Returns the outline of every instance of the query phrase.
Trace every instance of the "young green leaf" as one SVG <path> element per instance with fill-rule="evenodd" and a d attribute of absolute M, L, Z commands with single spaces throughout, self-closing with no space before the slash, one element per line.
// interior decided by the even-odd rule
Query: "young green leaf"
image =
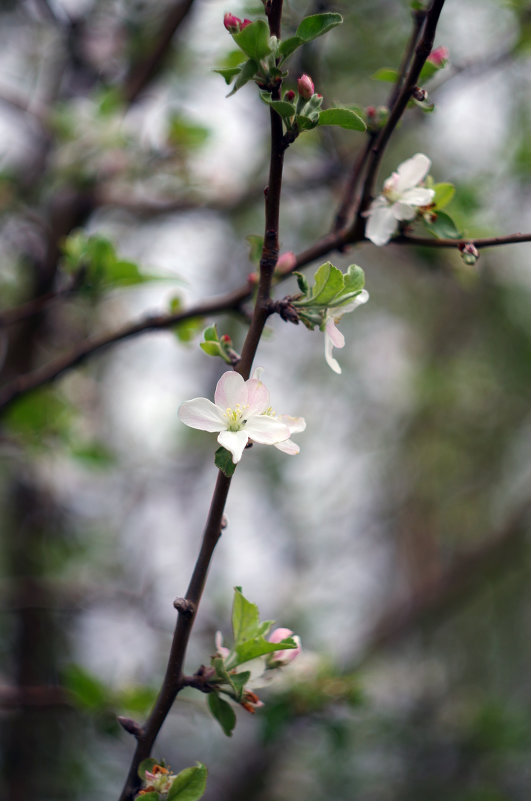
<path fill-rule="evenodd" d="M 258 607 L 246 599 L 243 595 L 240 588 L 236 587 L 234 596 L 232 612 L 232 621 L 233 637 L 235 646 L 256 636 L 260 626 L 259 613 Z"/>
<path fill-rule="evenodd" d="M 203 795 L 206 789 L 207 769 L 202 763 L 197 763 L 197 766 L 184 769 L 177 775 L 172 784 L 167 796 L 168 801 L 198 801 Z"/>
<path fill-rule="evenodd" d="M 200 347 L 207 355 L 215 357 L 221 355 L 221 350 L 220 345 L 216 342 L 201 342 Z"/>
<path fill-rule="evenodd" d="M 418 83 L 421 84 L 428 80 L 432 77 L 440 70 L 440 66 L 439 66 L 428 60 L 424 63 L 419 76 Z"/>
<path fill-rule="evenodd" d="M 340 13 L 323 13 L 309 16 L 303 19 L 297 28 L 296 35 L 306 43 L 324 34 L 333 28 L 342 23 L 343 19 Z"/>
<path fill-rule="evenodd" d="M 152 771 L 153 767 L 158 764 L 156 759 L 149 757 L 143 760 L 142 760 L 138 768 L 137 772 L 140 779 L 145 780 L 145 775 L 146 771 Z"/>
<path fill-rule="evenodd" d="M 438 183 L 431 186 L 435 193 L 433 200 L 436 208 L 440 209 L 447 205 L 452 199 L 455 193 L 455 188 L 453 184 L 449 183 Z"/>
<path fill-rule="evenodd" d="M 427 229 L 437 238 L 443 239 L 447 238 L 452 239 L 461 239 L 461 234 L 450 216 L 443 212 L 437 212 L 436 219 L 432 222 L 424 222 Z"/>
<path fill-rule="evenodd" d="M 342 272 L 328 261 L 319 267 L 314 277 L 314 284 L 307 302 L 311 305 L 318 305 L 327 306 L 338 294 L 342 293 L 344 286 L 344 278 Z"/>
<path fill-rule="evenodd" d="M 251 59 L 244 63 L 240 70 L 238 77 L 237 77 L 232 90 L 228 95 L 228 97 L 232 96 L 237 91 L 241 88 L 248 82 L 253 79 L 258 69 L 258 64 L 253 60 Z"/>
<path fill-rule="evenodd" d="M 249 234 L 246 238 L 249 245 L 249 260 L 255 264 L 259 264 L 261 257 L 263 249 L 264 237 L 261 235 L 253 234 Z"/>
<path fill-rule="evenodd" d="M 232 456 L 230 452 L 223 447 L 219 447 L 215 453 L 215 464 L 226 477 L 230 478 L 235 472 L 236 466 L 232 460 Z M 207 352 L 206 348 L 210 345 L 215 346 L 215 343 L 201 343 L 201 348 Z M 215 354 L 209 353 L 209 355 L 220 355 L 217 353 Z M 219 345 L 218 350 L 219 352 Z"/>
<path fill-rule="evenodd" d="M 276 100 L 272 100 L 271 95 L 267 92 L 260 92 L 260 97 L 262 101 L 271 107 L 283 118 L 289 118 L 295 115 L 295 109 L 294 105 L 286 101 Z"/>
<path fill-rule="evenodd" d="M 235 67 L 220 68 L 214 69 L 213 72 L 221 75 L 224 79 L 227 85 L 231 84 L 235 76 L 240 74 L 241 70 L 241 66 L 233 66 Z"/>
<path fill-rule="evenodd" d="M 370 76 L 372 80 L 377 80 L 385 82 L 395 83 L 398 78 L 398 73 L 395 69 L 389 68 L 379 68 L 375 73 Z"/>
<path fill-rule="evenodd" d="M 354 264 L 348 267 L 347 271 L 344 275 L 344 289 L 345 293 L 357 292 L 363 289 L 365 285 L 365 275 L 363 269 Z"/>
<path fill-rule="evenodd" d="M 279 55 L 284 59 L 288 58 L 298 47 L 302 46 L 306 42 L 298 36 L 294 36 L 284 40 L 280 42 L 279 51 Z"/>
<path fill-rule="evenodd" d="M 260 636 L 245 641 L 235 646 L 237 658 L 236 664 L 239 665 L 264 655 L 279 650 L 297 648 L 295 641 L 291 638 L 279 643 L 273 643 Z"/>
<path fill-rule="evenodd" d="M 224 733 L 228 736 L 232 736 L 232 732 L 236 724 L 236 716 L 233 707 L 216 693 L 213 692 L 208 695 L 208 704 L 210 711 L 213 716 L 220 724 Z"/>
<path fill-rule="evenodd" d="M 362 118 L 352 110 L 345 108 L 330 108 L 324 110 L 319 113 L 319 125 L 329 125 L 338 126 L 346 129 L 362 131 L 366 130 L 366 125 Z"/>
<path fill-rule="evenodd" d="M 251 675 L 250 671 L 243 671 L 239 673 L 230 673 L 231 683 L 233 687 L 237 701 L 241 701 L 243 690 Z"/>
<path fill-rule="evenodd" d="M 219 341 L 219 338 L 216 325 L 214 324 L 207 327 L 203 333 L 205 341 L 212 341 L 216 342 Z"/>
<path fill-rule="evenodd" d="M 269 27 L 265 21 L 260 19 L 247 26 L 238 33 L 233 34 L 234 41 L 247 56 L 257 62 L 264 58 L 272 52 L 270 40 Z"/>

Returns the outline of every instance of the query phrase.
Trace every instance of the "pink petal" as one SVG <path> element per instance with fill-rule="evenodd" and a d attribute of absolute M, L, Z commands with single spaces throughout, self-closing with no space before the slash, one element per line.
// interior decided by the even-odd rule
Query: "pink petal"
<path fill-rule="evenodd" d="M 263 383 L 259 380 L 253 378 L 246 381 L 247 393 L 247 402 L 249 406 L 248 412 L 250 415 L 262 413 L 268 409 L 270 405 L 270 399 L 269 392 Z"/>
<path fill-rule="evenodd" d="M 343 334 L 339 330 L 336 326 L 333 318 L 328 318 L 325 328 L 325 333 L 330 339 L 334 347 L 339 348 L 343 348 L 345 344 L 345 339 Z"/>
<path fill-rule="evenodd" d="M 279 627 L 272 632 L 268 638 L 269 642 L 276 643 L 280 642 L 285 639 L 293 635 L 293 631 L 287 628 Z"/>
<path fill-rule="evenodd" d="M 233 371 L 227 371 L 222 375 L 217 384 L 215 392 L 215 404 L 224 411 L 228 408 L 234 409 L 238 403 L 242 405 L 247 404 L 247 391 L 244 380 L 240 374 Z"/>
<path fill-rule="evenodd" d="M 278 443 L 274 443 L 274 447 L 283 452 L 289 455 L 297 455 L 300 451 L 300 447 L 290 439 Z"/>
<path fill-rule="evenodd" d="M 178 418 L 185 424 L 190 427 L 211 432 L 218 432 L 226 428 L 227 424 L 220 409 L 209 400 L 205 398 L 195 398 L 181 404 L 178 411 Z"/>

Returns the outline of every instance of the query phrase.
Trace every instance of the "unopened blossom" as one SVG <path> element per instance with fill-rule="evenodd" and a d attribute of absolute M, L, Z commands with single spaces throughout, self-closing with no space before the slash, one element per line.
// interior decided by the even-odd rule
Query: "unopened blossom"
<path fill-rule="evenodd" d="M 310 76 L 303 74 L 297 81 L 298 92 L 301 97 L 306 100 L 310 99 L 314 93 L 314 84 Z"/>
<path fill-rule="evenodd" d="M 301 652 L 301 641 L 299 635 L 294 635 L 293 631 L 287 628 L 278 627 L 274 630 L 268 638 L 271 643 L 278 643 L 288 638 L 293 639 L 297 647 L 290 649 L 282 649 L 274 652 L 270 658 L 270 660 L 274 667 L 280 667 L 288 664 L 294 660 Z"/>
<path fill-rule="evenodd" d="M 340 320 L 343 315 L 351 312 L 357 307 L 366 303 L 369 299 L 369 293 L 365 290 L 361 290 L 352 300 L 341 306 L 329 308 L 326 314 L 326 319 L 324 327 L 325 341 L 325 358 L 327 363 L 335 373 L 341 374 L 342 370 L 339 364 L 332 354 L 333 348 L 342 348 L 346 345 L 344 336 L 339 330 L 336 325 Z"/>
<path fill-rule="evenodd" d="M 216 655 L 224 659 L 228 657 L 231 651 L 227 647 L 223 646 L 223 639 L 221 631 L 217 631 L 215 637 Z"/>
<path fill-rule="evenodd" d="M 439 68 L 444 67 L 447 62 L 449 58 L 449 53 L 448 49 L 444 46 L 439 46 L 432 51 L 428 57 L 427 60 Z"/>
<path fill-rule="evenodd" d="M 244 709 L 252 714 L 254 714 L 257 709 L 264 706 L 264 704 L 255 693 L 249 690 L 245 690 L 243 694 L 241 702 L 240 702 Z"/>
<path fill-rule="evenodd" d="M 239 18 L 232 14 L 227 12 L 224 16 L 224 25 L 227 30 L 232 33 L 237 33 L 240 29 L 242 22 Z"/>
<path fill-rule="evenodd" d="M 399 222 L 413 220 L 417 215 L 418 209 L 430 205 L 435 194 L 434 190 L 426 188 L 420 185 L 426 176 L 431 166 L 431 161 L 425 154 L 417 153 L 416 155 L 400 164 L 398 168 L 384 183 L 383 193 L 372 202 L 367 214 L 368 219 L 365 234 L 368 239 L 378 246 L 385 245 L 397 231 Z"/>
<path fill-rule="evenodd" d="M 181 404 L 178 414 L 181 421 L 190 427 L 211 432 L 218 432 L 217 442 L 230 452 L 234 463 L 238 463 L 249 440 L 263 444 L 274 445 L 289 439 L 292 432 L 289 426 L 271 412 L 269 392 L 260 379 L 254 377 L 246 381 L 235 371 L 228 371 L 221 376 L 217 384 L 213 403 L 207 398 L 196 398 Z"/>
<path fill-rule="evenodd" d="M 275 266 L 275 271 L 282 273 L 289 273 L 296 265 L 296 257 L 294 251 L 287 251 L 281 254 L 280 254 Z"/>

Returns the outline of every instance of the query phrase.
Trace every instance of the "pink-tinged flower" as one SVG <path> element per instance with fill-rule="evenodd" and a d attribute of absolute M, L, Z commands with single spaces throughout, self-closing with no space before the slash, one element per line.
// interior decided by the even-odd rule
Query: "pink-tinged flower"
<path fill-rule="evenodd" d="M 224 25 L 227 30 L 231 33 L 235 33 L 239 32 L 241 28 L 242 22 L 239 18 L 230 13 L 226 13 L 224 16 Z"/>
<path fill-rule="evenodd" d="M 289 629 L 280 627 L 275 629 L 268 638 L 271 643 L 278 643 L 285 639 L 290 638 L 295 641 L 298 647 L 291 649 L 284 649 L 276 651 L 271 655 L 270 660 L 274 667 L 280 667 L 288 664 L 294 660 L 301 652 L 301 642 L 299 637 L 293 634 L 293 631 Z"/>
<path fill-rule="evenodd" d="M 235 371 L 227 371 L 221 377 L 216 386 L 214 403 L 205 398 L 196 398 L 181 404 L 178 414 L 181 421 L 190 427 L 211 432 L 218 432 L 217 442 L 231 452 L 233 463 L 238 463 L 249 440 L 262 444 L 274 445 L 289 439 L 291 432 L 290 427 L 271 413 L 269 391 L 259 379 L 254 377 L 246 381 Z"/>
<path fill-rule="evenodd" d="M 314 84 L 310 76 L 303 74 L 297 81 L 298 92 L 301 97 L 306 100 L 310 99 L 314 93 Z"/>
<path fill-rule="evenodd" d="M 275 271 L 282 273 L 289 273 L 296 265 L 296 257 L 293 251 L 287 251 L 280 255 L 275 266 Z"/>
<path fill-rule="evenodd" d="M 230 653 L 230 649 L 226 648 L 223 644 L 223 639 L 221 631 L 217 631 L 215 637 L 216 651 L 216 655 L 224 659 L 228 657 Z"/>
<path fill-rule="evenodd" d="M 449 58 L 449 53 L 448 49 L 444 46 L 439 46 L 432 51 L 426 60 L 430 62 L 436 67 L 441 68 L 445 66 Z"/>
<path fill-rule="evenodd" d="M 292 102 L 295 98 L 295 92 L 292 90 L 287 90 L 284 96 L 284 100 L 288 102 Z"/>
<path fill-rule="evenodd" d="M 241 23 L 240 27 L 240 31 L 244 30 L 247 26 L 251 24 L 252 21 L 246 18 Z"/>
<path fill-rule="evenodd" d="M 366 214 L 368 218 L 365 235 L 370 240 L 377 246 L 385 245 L 396 232 L 400 221 L 411 221 L 416 217 L 419 208 L 430 205 L 435 193 L 433 189 L 429 189 L 419 186 L 426 176 L 431 166 L 431 161 L 426 155 L 419 153 L 399 165 L 398 169 L 384 183 L 383 193 L 373 201 Z"/>
<path fill-rule="evenodd" d="M 345 340 L 344 336 L 337 327 L 335 323 L 339 322 L 343 315 L 351 312 L 359 306 L 365 304 L 369 299 L 369 293 L 365 290 L 363 290 L 351 300 L 342 306 L 328 308 L 324 330 L 325 338 L 325 358 L 327 363 L 335 373 L 341 374 L 342 370 L 339 364 L 332 354 L 333 348 L 343 348 L 345 344 Z"/>

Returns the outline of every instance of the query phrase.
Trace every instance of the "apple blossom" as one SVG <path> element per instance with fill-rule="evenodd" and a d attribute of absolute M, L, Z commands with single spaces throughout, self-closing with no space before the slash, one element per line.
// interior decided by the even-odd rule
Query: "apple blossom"
<path fill-rule="evenodd" d="M 383 193 L 374 200 L 366 213 L 368 220 L 365 233 L 366 237 L 378 246 L 385 245 L 395 233 L 400 221 L 412 221 L 416 216 L 419 208 L 430 205 L 435 194 L 434 190 L 420 186 L 431 166 L 431 161 L 427 156 L 421 153 L 417 154 L 400 164 L 397 170 L 384 183 Z"/>
<path fill-rule="evenodd" d="M 271 412 L 269 392 L 259 378 L 254 377 L 246 381 L 235 371 L 228 371 L 221 376 L 217 384 L 213 403 L 206 398 L 195 398 L 181 404 L 178 413 L 180 420 L 190 427 L 211 432 L 218 432 L 217 442 L 231 452 L 233 464 L 238 463 L 249 440 L 262 444 L 274 445 L 288 440 L 294 430 L 303 430 L 305 424 L 302 418 L 294 418 L 298 423 L 289 424 Z M 254 374 L 259 375 L 260 371 Z"/>
<path fill-rule="evenodd" d="M 432 51 L 428 57 L 427 61 L 432 63 L 435 67 L 441 68 L 445 66 L 447 62 L 449 57 L 449 53 L 448 49 L 444 46 L 439 46 Z"/>
<path fill-rule="evenodd" d="M 299 78 L 297 80 L 297 84 L 299 96 L 306 100 L 309 100 L 315 92 L 314 84 L 310 76 L 304 74 Z"/>
<path fill-rule="evenodd" d="M 337 374 L 341 374 L 342 370 L 339 364 L 332 354 L 333 348 L 343 348 L 345 344 L 345 340 L 344 336 L 339 330 L 336 325 L 344 314 L 349 313 L 359 306 L 365 304 L 369 299 L 369 293 L 363 289 L 352 300 L 341 306 L 328 308 L 326 314 L 324 326 L 325 342 L 325 357 L 326 361 L 332 370 Z"/>
<path fill-rule="evenodd" d="M 294 640 L 297 646 L 296 648 L 288 649 L 283 649 L 276 651 L 270 656 L 269 660 L 271 667 L 280 667 L 288 664 L 294 660 L 301 652 L 301 643 L 299 635 L 294 635 L 291 629 L 279 627 L 272 632 L 268 638 L 271 643 L 278 643 L 285 639 L 290 638 Z"/>
<path fill-rule="evenodd" d="M 224 25 L 227 30 L 232 33 L 239 32 L 241 24 L 241 19 L 228 12 L 224 16 Z"/>

